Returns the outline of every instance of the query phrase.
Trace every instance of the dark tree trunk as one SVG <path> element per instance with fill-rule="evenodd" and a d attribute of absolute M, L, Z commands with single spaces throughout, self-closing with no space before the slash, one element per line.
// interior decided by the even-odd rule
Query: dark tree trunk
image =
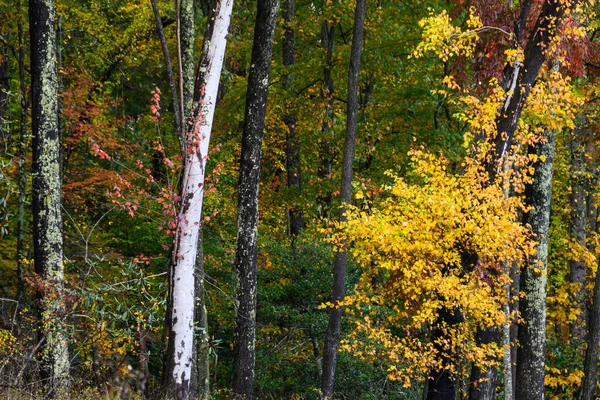
<path fill-rule="evenodd" d="M 552 188 L 552 176 L 554 160 L 554 132 L 548 132 L 546 143 L 540 142 L 529 148 L 529 154 L 534 154 L 538 156 L 545 156 L 545 161 L 539 161 L 534 164 L 535 171 L 533 177 L 533 182 L 527 185 L 525 189 L 525 204 L 533 208 L 523 216 L 523 223 L 530 225 L 535 238 L 539 242 L 536 248 L 536 254 L 528 258 L 521 272 L 520 287 L 525 296 L 520 300 L 519 309 L 523 322 L 518 329 L 519 347 L 517 353 L 516 400 L 544 399 L 544 391 L 546 332 L 546 293 L 549 221 L 550 217 Z"/>
<path fill-rule="evenodd" d="M 250 400 L 252 396 L 254 383 L 257 273 L 258 203 L 263 133 L 267 101 L 273 40 L 279 5 L 279 0 L 258 1 L 254 37 L 247 91 L 239 179 L 237 237 L 237 245 L 234 269 L 236 282 L 236 302 L 237 310 L 234 337 L 232 389 L 232 398 Z"/>
<path fill-rule="evenodd" d="M 182 154 L 183 154 L 185 150 L 183 134 L 184 125 L 183 125 L 181 105 L 173 71 L 171 58 L 169 52 L 162 21 L 157 4 L 157 0 L 151 0 L 152 9 L 154 14 L 157 31 L 160 41 L 166 68 L 172 100 L 172 106 L 175 118 L 175 128 L 178 133 Z"/>
<path fill-rule="evenodd" d="M 39 293 L 41 316 L 41 334 L 45 341 L 44 350 L 40 353 L 43 376 L 49 380 L 52 392 L 56 397 L 69 386 L 69 363 L 66 333 L 64 325 L 64 281 L 61 201 L 62 197 L 61 163 L 60 156 L 61 148 L 58 123 L 57 62 L 55 23 L 55 12 L 53 0 L 30 0 L 29 6 L 31 49 L 32 103 L 33 159 L 32 199 L 34 224 L 33 236 L 35 267 L 36 273 L 42 278 L 43 286 Z"/>
<path fill-rule="evenodd" d="M 287 185 L 295 200 L 300 194 L 302 189 L 302 185 L 300 165 L 300 148 L 296 128 L 297 119 L 295 110 L 288 109 L 283 118 L 287 128 L 286 143 L 286 153 Z M 295 12 L 295 0 L 286 0 L 283 4 L 284 31 L 283 44 L 283 65 L 288 68 L 296 63 L 295 37 L 295 31 L 293 27 Z M 294 203 L 288 211 L 290 222 L 290 234 L 292 238 L 292 243 L 300 233 L 304 226 L 303 208 Z M 293 86 L 294 76 L 287 71 L 284 80 L 285 89 L 290 97 L 294 94 Z"/>
<path fill-rule="evenodd" d="M 23 31 L 22 8 L 21 0 L 17 0 L 19 53 L 18 54 L 20 93 L 20 115 L 19 120 L 20 142 L 18 168 L 18 177 L 19 193 L 17 219 L 17 273 L 18 287 L 17 300 L 19 301 L 20 307 L 24 306 L 26 296 L 25 291 L 25 283 L 24 279 L 25 273 L 25 219 L 26 185 L 27 180 L 26 171 L 26 166 L 28 142 L 27 131 L 27 110 L 28 106 L 26 89 L 25 74 L 25 36 Z"/>
<path fill-rule="evenodd" d="M 496 368 L 482 369 L 474 365 L 471 372 L 471 385 L 469 391 L 469 400 L 495 400 L 496 388 L 497 372 Z M 476 337 L 476 341 L 478 345 L 482 345 L 494 343 L 498 343 L 500 338 L 500 332 L 498 328 L 493 328 L 484 330 L 478 331 Z"/>
<path fill-rule="evenodd" d="M 9 97 L 9 65 L 8 48 L 4 46 L 0 46 L 0 155 L 6 154 L 7 149 L 8 149 L 10 133 L 8 129 L 9 125 L 6 120 L 6 114 L 8 109 Z"/>
<path fill-rule="evenodd" d="M 431 370 L 429 374 L 426 386 L 425 400 L 455 400 L 456 394 L 456 389 L 454 380 L 444 368 L 440 370 Z M 445 333 L 441 326 L 451 327 L 463 322 L 463 318 L 460 312 L 457 310 L 450 311 L 446 309 L 441 309 L 436 326 L 431 333 L 431 339 L 436 349 L 442 357 L 447 357 L 446 352 L 439 340 L 445 337 Z"/>
<path fill-rule="evenodd" d="M 597 372 L 598 356 L 598 348 L 600 340 L 600 273 L 596 272 L 595 284 L 593 294 L 593 302 L 590 314 L 590 318 L 587 347 L 584 364 L 584 375 L 579 400 L 594 400 L 598 376 Z M 599 272 L 600 270 L 600 262 L 599 264 Z"/>
<path fill-rule="evenodd" d="M 348 78 L 348 89 L 347 118 L 340 195 L 341 205 L 339 215 L 340 222 L 347 221 L 346 207 L 351 201 L 351 195 L 356 134 L 357 129 L 358 101 L 357 95 L 364 30 L 364 23 L 366 11 L 366 0 L 357 0 L 354 19 L 354 24 Z M 321 382 L 322 397 L 326 399 L 333 397 L 336 366 L 341 330 L 341 321 L 343 309 L 336 305 L 345 298 L 345 284 L 347 257 L 347 241 L 343 242 L 342 249 L 336 252 L 333 275 L 334 281 L 332 303 L 337 306 L 329 310 L 329 319 L 323 353 L 323 368 Z"/>
<path fill-rule="evenodd" d="M 531 90 L 538 76 L 540 69 L 547 59 L 547 54 L 546 50 L 556 34 L 557 28 L 562 24 L 565 8 L 562 0 L 549 0 L 544 2 L 542 10 L 530 35 L 525 48 L 523 60 L 518 60 L 514 65 L 506 67 L 501 85 L 509 94 L 501 110 L 497 123 L 497 136 L 493 139 L 495 155 L 492 159 L 492 165 L 488 166 L 491 180 L 495 178 L 512 146 L 515 131 L 524 105 Z M 521 44 L 525 25 L 533 0 L 525 0 L 522 4 L 520 17 L 515 26 L 516 36 Z"/>
<path fill-rule="evenodd" d="M 569 228 L 571 239 L 580 245 L 585 247 L 587 222 L 586 193 L 585 148 L 585 144 L 583 136 L 585 129 L 586 120 L 583 118 L 574 130 L 571 143 L 571 192 L 569 197 L 571 209 L 571 217 Z M 585 285 L 586 279 L 586 266 L 582 258 L 575 260 L 570 260 L 570 270 L 569 281 L 577 287 L 574 307 L 579 311 L 579 317 L 571 326 L 571 332 L 575 340 L 584 341 L 586 332 L 586 321 L 587 317 L 586 302 L 587 297 Z"/>
<path fill-rule="evenodd" d="M 335 26 L 323 20 L 321 28 L 321 44 L 326 52 L 325 66 L 323 72 L 324 88 L 321 93 L 325 106 L 323 121 L 321 127 L 321 131 L 323 135 L 323 139 L 319 148 L 319 153 L 320 161 L 318 169 L 318 175 L 322 182 L 330 179 L 333 166 L 333 156 L 329 140 L 325 138 L 325 134 L 331 131 L 335 123 L 334 93 L 335 87 L 331 71 L 331 67 L 333 62 L 333 55 L 335 47 Z M 322 194 L 318 197 L 319 216 L 329 221 L 331 217 L 330 213 L 332 194 L 327 192 Z"/>

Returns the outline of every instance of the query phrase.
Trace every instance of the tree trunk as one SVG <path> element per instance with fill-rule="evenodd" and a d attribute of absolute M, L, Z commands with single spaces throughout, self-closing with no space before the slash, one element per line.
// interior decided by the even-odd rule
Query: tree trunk
<path fill-rule="evenodd" d="M 285 124 L 288 130 L 286 137 L 286 153 L 287 185 L 293 195 L 294 199 L 301 194 L 302 186 L 300 163 L 300 150 L 296 128 L 297 120 L 295 110 L 288 109 L 283 118 Z M 295 31 L 293 27 L 295 15 L 295 0 L 285 0 L 283 4 L 284 31 L 283 44 L 283 63 L 284 67 L 290 67 L 296 63 L 295 37 Z M 288 211 L 290 222 L 290 234 L 293 243 L 295 238 L 299 235 L 304 226 L 304 222 L 303 209 L 296 204 L 293 204 Z M 285 88 L 288 96 L 294 95 L 293 84 L 294 76 L 286 71 L 284 82 Z"/>
<path fill-rule="evenodd" d="M 502 107 L 497 122 L 497 135 L 493 140 L 495 156 L 491 158 L 492 164 L 487 166 L 491 182 L 495 178 L 511 148 L 517 126 L 523 107 L 538 76 L 540 69 L 547 59 L 546 50 L 556 35 L 557 30 L 564 20 L 565 7 L 562 0 L 548 0 L 543 3 L 542 9 L 525 47 L 523 60 L 517 60 L 513 65 L 506 68 L 501 85 L 507 93 L 507 97 Z M 525 0 L 521 5 L 521 13 L 519 19 L 515 24 L 515 35 L 521 45 L 524 28 L 533 0 Z"/>
<path fill-rule="evenodd" d="M 200 399 L 208 399 L 210 396 L 210 361 L 209 357 L 210 351 L 210 347 L 208 329 L 208 319 L 205 301 L 205 289 L 204 282 L 205 276 L 203 258 L 203 227 L 201 223 L 199 230 L 197 257 L 195 268 L 196 287 L 195 290 L 195 325 L 197 342 L 195 348 L 194 366 L 195 370 L 193 377 L 193 395 Z"/>
<path fill-rule="evenodd" d="M 335 87 L 331 71 L 331 67 L 333 62 L 333 55 L 335 47 L 335 26 L 324 20 L 321 26 L 321 46 L 325 49 L 326 53 L 325 65 L 323 71 L 324 88 L 321 93 L 325 107 L 321 130 L 323 135 L 323 139 L 319 149 L 320 164 L 318 170 L 318 177 L 324 182 L 330 179 L 333 165 L 333 156 L 330 144 L 325 134 L 330 132 L 333 128 L 335 121 L 334 93 Z M 317 198 L 319 215 L 322 219 L 331 220 L 330 208 L 331 208 L 332 193 L 325 192 Z"/>
<path fill-rule="evenodd" d="M 188 399 L 190 395 L 190 382 L 192 371 L 194 340 L 193 326 L 195 302 L 195 281 L 194 272 L 203 199 L 204 174 L 218 88 L 225 50 L 233 0 L 217 1 L 215 16 L 211 21 L 210 35 L 206 38 L 196 78 L 199 101 L 194 104 L 192 114 L 188 120 L 185 139 L 184 168 L 182 183 L 182 192 L 178 223 L 174 246 L 173 259 L 169 282 L 169 307 L 167 311 L 167 319 L 170 323 L 166 365 L 165 389 L 168 394 L 179 399 Z"/>
<path fill-rule="evenodd" d="M 40 309 L 42 317 L 40 333 L 45 342 L 44 349 L 40 352 L 42 376 L 49 379 L 51 390 L 54 396 L 58 396 L 69 387 L 69 362 L 66 329 L 64 322 L 64 278 L 63 255 L 62 218 L 61 210 L 62 190 L 60 150 L 61 146 L 58 128 L 58 105 L 56 57 L 55 9 L 53 0 L 30 0 L 29 6 L 31 49 L 32 103 L 33 162 L 32 202 L 33 206 L 34 232 L 33 242 L 34 246 L 35 272 L 41 277 L 43 287 L 39 290 Z"/>
<path fill-rule="evenodd" d="M 179 34 L 180 72 L 180 90 L 182 114 L 183 118 L 190 115 L 193 106 L 195 69 L 194 57 L 195 35 L 195 21 L 194 0 L 180 0 L 179 10 L 178 8 L 179 15 L 178 30 Z"/>
<path fill-rule="evenodd" d="M 172 63 L 168 48 L 161 17 L 156 0 L 151 0 L 157 31 L 160 41 L 166 68 L 172 99 L 172 104 L 175 120 L 175 129 L 176 129 L 182 150 L 182 155 L 185 154 L 185 139 L 183 134 L 185 127 L 183 123 L 183 119 L 180 100 L 172 67 Z"/>
<path fill-rule="evenodd" d="M 472 386 L 470 387 L 469 394 L 469 400 L 495 400 L 497 373 L 497 368 L 490 368 L 485 371 L 474 365 L 472 368 L 471 379 Z M 481 330 L 477 332 L 476 339 L 477 344 L 481 345 L 494 343 L 498 343 L 500 338 L 500 332 L 498 328 L 489 328 L 491 329 Z"/>
<path fill-rule="evenodd" d="M 355 12 L 348 79 L 348 89 L 347 118 L 340 195 L 340 207 L 339 218 L 341 222 L 347 222 L 346 207 L 351 201 L 351 195 L 356 134 L 357 128 L 358 102 L 357 94 L 360 69 L 360 62 L 363 42 L 364 24 L 366 9 L 366 0 L 357 0 Z M 329 319 L 323 353 L 323 367 L 321 383 L 322 396 L 326 399 L 333 397 L 336 366 L 341 330 L 341 320 L 343 309 L 336 305 L 345 298 L 345 284 L 347 257 L 347 243 L 345 239 L 340 250 L 336 252 L 333 275 L 334 279 L 332 302 L 336 306 L 329 311 Z"/>
<path fill-rule="evenodd" d="M 571 239 L 585 248 L 587 218 L 586 197 L 585 144 L 583 138 L 583 133 L 585 129 L 586 121 L 584 117 L 574 130 L 571 143 L 571 154 L 572 158 L 571 171 L 571 192 L 569 197 L 571 209 L 571 217 L 569 228 Z M 573 287 L 576 294 L 574 307 L 579 311 L 579 317 L 571 326 L 571 332 L 575 340 L 584 341 L 586 332 L 586 316 L 587 312 L 585 303 L 587 298 L 585 285 L 586 279 L 586 266 L 581 258 L 576 260 L 570 260 L 570 271 L 569 280 Z"/>
<path fill-rule="evenodd" d="M 527 259 L 521 273 L 520 287 L 524 295 L 519 304 L 519 310 L 523 321 L 518 330 L 519 346 L 517 353 L 516 400 L 544 399 L 545 354 L 546 342 L 546 293 L 549 221 L 550 217 L 552 188 L 552 174 L 554 162 L 554 145 L 555 133 L 550 131 L 547 136 L 547 143 L 539 142 L 529 148 L 529 154 L 534 154 L 538 156 L 545 156 L 545 161 L 539 161 L 534 164 L 535 171 L 533 177 L 533 182 L 527 185 L 525 189 L 525 204 L 533 208 L 524 214 L 523 223 L 530 225 L 535 238 L 539 242 L 536 248 L 536 254 Z"/>
<path fill-rule="evenodd" d="M 9 97 L 9 60 L 8 53 L 9 49 L 5 46 L 0 46 L 0 155 L 6 154 L 8 148 L 10 135 L 9 125 L 6 120 L 6 114 L 8 109 Z"/>
<path fill-rule="evenodd" d="M 237 246 L 234 266 L 236 285 L 236 322 L 234 335 L 232 393 L 232 398 L 250 400 L 252 396 L 254 383 L 257 274 L 258 201 L 263 132 L 265 119 L 273 39 L 279 6 L 279 0 L 264 0 L 258 2 L 250 71 L 248 81 L 240 166 L 238 197 Z"/>
<path fill-rule="evenodd" d="M 18 168 L 18 178 L 19 192 L 17 218 L 17 274 L 18 290 L 17 297 L 20 307 L 24 306 L 26 296 L 25 291 L 25 283 L 24 279 L 25 273 L 25 219 L 26 185 L 27 179 L 26 172 L 27 150 L 28 143 L 27 130 L 27 98 L 25 76 L 25 49 L 24 45 L 25 41 L 23 29 L 22 10 L 21 0 L 17 0 L 18 28 L 19 51 L 18 52 L 20 99 L 20 123 L 19 127 L 20 133 L 20 142 Z"/>
<path fill-rule="evenodd" d="M 595 283 L 593 294 L 593 302 L 590 314 L 590 318 L 587 347 L 584 364 L 584 375 L 579 400 L 593 400 L 595 397 L 595 393 L 598 377 L 597 373 L 598 355 L 598 348 L 600 341 L 600 262 L 599 268 L 596 274 Z"/>

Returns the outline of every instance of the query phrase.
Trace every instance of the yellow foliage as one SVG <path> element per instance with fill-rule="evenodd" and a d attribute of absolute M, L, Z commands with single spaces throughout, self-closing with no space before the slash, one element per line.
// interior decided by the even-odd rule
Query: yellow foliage
<path fill-rule="evenodd" d="M 450 173 L 444 158 L 418 150 L 411 153 L 414 166 L 414 175 L 410 182 L 389 172 L 395 183 L 386 189 L 388 196 L 376 209 L 353 209 L 343 232 L 332 236 L 332 241 L 339 241 L 346 233 L 354 245 L 350 252 L 365 269 L 355 294 L 342 303 L 357 319 L 352 338 L 343 343 L 343 348 L 359 356 L 386 358 L 389 364 L 388 377 L 404 381 L 406 385 L 432 368 L 444 368 L 452 373 L 458 373 L 457 360 L 462 359 L 482 366 L 495 364 L 503 350 L 496 345 L 477 346 L 473 336 L 476 329 L 499 326 L 508 320 L 501 307 L 506 300 L 505 286 L 509 283 L 508 266 L 523 259 L 534 251 L 528 232 L 515 218 L 517 210 L 522 206 L 519 197 L 506 198 L 500 185 L 487 185 L 485 173 L 473 164 L 460 173 Z M 440 309 L 461 314 L 464 322 L 453 325 L 446 324 L 440 316 Z M 425 331 L 439 329 L 445 334 L 435 343 L 423 336 Z"/>

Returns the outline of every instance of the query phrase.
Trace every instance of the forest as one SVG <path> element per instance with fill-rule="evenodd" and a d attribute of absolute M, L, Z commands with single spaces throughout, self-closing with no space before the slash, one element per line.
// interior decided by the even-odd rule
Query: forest
<path fill-rule="evenodd" d="M 591 400 L 599 398 L 600 311 L 600 4 L 591 0 L 0 0 L 0 399 L 164 399 L 181 400 L 222 399 Z"/>

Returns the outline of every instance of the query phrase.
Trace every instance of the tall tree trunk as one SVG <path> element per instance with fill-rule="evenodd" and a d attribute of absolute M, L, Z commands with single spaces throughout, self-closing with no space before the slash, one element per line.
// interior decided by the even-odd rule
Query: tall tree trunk
<path fill-rule="evenodd" d="M 203 228 L 202 223 L 199 229 L 197 257 L 195 268 L 196 285 L 195 294 L 195 320 L 194 325 L 196 329 L 196 337 L 197 341 L 195 349 L 194 366 L 195 370 L 194 374 L 193 391 L 193 395 L 200 399 L 208 399 L 210 396 L 210 361 L 209 357 L 210 351 L 210 347 L 208 329 L 208 319 L 205 298 L 205 289 L 204 282 L 205 276 L 203 258 Z"/>
<path fill-rule="evenodd" d="M 341 222 L 347 222 L 346 207 L 351 201 L 351 195 L 356 134 L 357 128 L 358 105 L 357 90 L 363 41 L 364 25 L 366 10 L 366 0 L 357 0 L 355 11 L 348 80 L 347 118 L 340 195 L 340 205 L 339 218 Z M 335 259 L 333 275 L 334 279 L 332 302 L 336 307 L 330 309 L 329 319 L 323 353 L 323 367 L 321 383 L 322 396 L 325 400 L 333 397 L 336 366 L 341 330 L 341 320 L 343 309 L 337 304 L 345 298 L 345 288 L 348 240 L 344 240 L 340 250 L 335 253 Z"/>
<path fill-rule="evenodd" d="M 263 133 L 265 119 L 273 39 L 279 7 L 279 0 L 264 0 L 258 2 L 250 71 L 248 79 L 239 179 L 238 200 L 237 245 L 234 269 L 236 285 L 236 320 L 234 336 L 232 390 L 232 398 L 250 400 L 252 396 L 254 383 L 256 305 L 257 277 L 258 205 Z"/>
<path fill-rule="evenodd" d="M 188 120 L 185 139 L 184 168 L 182 183 L 182 194 L 169 281 L 169 306 L 167 312 L 167 319 L 170 324 L 164 385 L 167 393 L 179 399 L 189 399 L 194 347 L 194 332 L 193 327 L 195 303 L 194 299 L 196 287 L 194 273 L 197 256 L 198 235 L 201 219 L 205 168 L 217 94 L 226 45 L 226 39 L 234 0 L 222 0 L 217 2 L 214 16 L 204 44 L 196 78 L 199 101 L 194 104 L 192 114 Z"/>
<path fill-rule="evenodd" d="M 300 165 L 300 150 L 296 127 L 297 120 L 295 110 L 288 109 L 283 118 L 287 128 L 286 143 L 287 186 L 295 194 L 299 195 L 302 189 L 302 185 Z M 283 4 L 284 31 L 283 44 L 283 63 L 284 67 L 290 67 L 296 63 L 295 32 L 293 25 L 295 17 L 295 0 L 285 0 Z M 290 235 L 293 241 L 300 233 L 304 226 L 304 220 L 302 208 L 294 204 L 288 210 L 290 225 Z M 286 70 L 284 81 L 285 88 L 289 97 L 294 94 L 293 86 L 294 76 Z"/>
<path fill-rule="evenodd" d="M 571 192 L 569 197 L 571 209 L 571 217 L 569 228 L 571 239 L 585 248 L 587 218 L 586 197 L 585 144 L 583 137 L 585 129 L 586 119 L 583 118 L 573 131 L 571 146 Z M 586 279 L 586 266 L 582 258 L 575 260 L 570 260 L 570 270 L 569 281 L 573 286 L 575 293 L 575 302 L 574 306 L 579 312 L 579 318 L 571 325 L 571 332 L 575 340 L 584 341 L 586 332 L 586 316 L 587 312 L 585 303 L 587 298 L 585 285 Z"/>
<path fill-rule="evenodd" d="M 6 114 L 8 109 L 9 97 L 9 60 L 8 53 L 9 49 L 5 46 L 0 46 L 0 155 L 6 154 L 8 147 L 10 134 L 9 125 L 6 120 Z"/>
<path fill-rule="evenodd" d="M 28 140 L 27 133 L 27 110 L 28 106 L 26 89 L 25 74 L 25 39 L 23 29 L 23 21 L 21 0 L 17 0 L 18 28 L 18 33 L 19 47 L 18 54 L 20 98 L 20 115 L 19 120 L 20 142 L 18 168 L 18 179 L 19 191 L 17 221 L 17 274 L 18 288 L 17 299 L 22 308 L 26 299 L 25 290 L 25 283 L 24 279 L 25 273 L 25 215 L 26 191 L 26 167 Z"/>
<path fill-rule="evenodd" d="M 524 296 L 520 302 L 519 309 L 523 322 L 518 328 L 519 347 L 517 353 L 516 400 L 544 399 L 545 354 L 546 342 L 546 291 L 549 223 L 551 206 L 552 184 L 552 176 L 554 161 L 554 132 L 549 131 L 545 142 L 539 142 L 529 148 L 529 154 L 534 154 L 538 156 L 545 156 L 545 161 L 539 161 L 534 164 L 535 171 L 533 177 L 533 182 L 527 185 L 525 189 L 525 204 L 533 208 L 524 215 L 523 222 L 530 225 L 535 238 L 538 242 L 535 255 L 529 257 L 521 272 L 520 286 Z"/>
<path fill-rule="evenodd" d="M 58 397 L 69 385 L 69 362 L 66 329 L 64 322 L 64 278 L 63 255 L 62 218 L 61 210 L 62 190 L 59 129 L 58 124 L 57 61 L 55 23 L 55 10 L 53 0 L 30 0 L 29 7 L 31 51 L 32 104 L 33 160 L 32 198 L 34 225 L 34 249 L 35 271 L 42 278 L 43 286 L 39 293 L 42 320 L 40 333 L 45 342 L 44 349 L 41 353 L 41 367 L 43 376 L 49 379 L 52 393 Z"/>
<path fill-rule="evenodd" d="M 154 14 L 157 31 L 160 41 L 166 68 L 172 100 L 172 107 L 175 118 L 175 128 L 177 132 L 182 150 L 182 155 L 185 154 L 185 139 L 183 134 L 185 127 L 183 121 L 183 117 L 181 107 L 181 103 L 175 80 L 175 76 L 173 72 L 172 61 L 169 52 L 161 16 L 157 4 L 157 0 L 151 0 L 152 9 Z"/>
<path fill-rule="evenodd" d="M 325 49 L 326 53 L 325 65 L 323 71 L 324 88 L 321 95 L 325 104 L 324 116 L 321 128 L 323 139 L 319 149 L 320 164 L 318 168 L 318 176 L 323 182 L 331 178 L 334 157 L 332 153 L 331 146 L 325 135 L 332 130 L 335 123 L 335 115 L 334 96 L 335 87 L 331 70 L 335 46 L 335 26 L 324 20 L 321 26 L 321 45 Z M 331 220 L 331 209 L 332 193 L 324 193 L 318 197 L 319 216 L 324 219 Z"/>
<path fill-rule="evenodd" d="M 600 342 L 600 262 L 596 275 L 593 296 L 593 302 L 590 314 L 589 330 L 587 340 L 588 341 L 584 364 L 584 375 L 579 400 L 593 400 L 595 397 L 595 393 L 598 377 L 597 371 L 598 357 L 598 350 Z"/>

